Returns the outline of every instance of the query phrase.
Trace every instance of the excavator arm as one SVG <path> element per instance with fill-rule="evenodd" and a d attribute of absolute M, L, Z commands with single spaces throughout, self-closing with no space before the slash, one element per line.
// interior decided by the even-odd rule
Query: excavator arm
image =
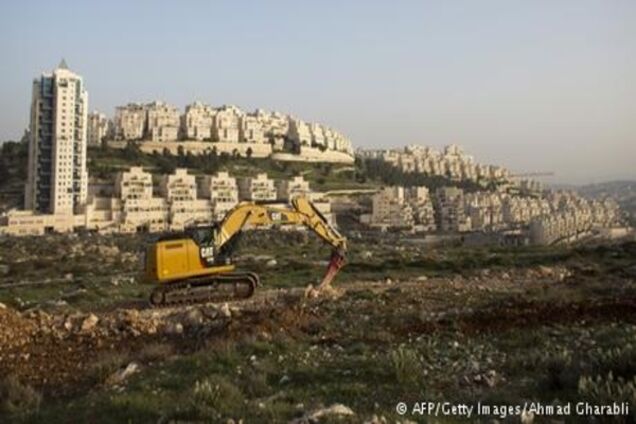
<path fill-rule="evenodd" d="M 291 207 L 284 207 L 261 203 L 249 202 L 242 202 L 228 213 L 218 227 L 214 239 L 214 250 L 218 251 L 245 227 L 277 226 L 292 225 L 302 225 L 312 231 L 333 248 L 330 262 L 326 272 L 318 288 L 319 290 L 329 285 L 345 261 L 346 245 L 346 240 L 326 219 L 307 198 L 301 196 L 291 199 Z"/>

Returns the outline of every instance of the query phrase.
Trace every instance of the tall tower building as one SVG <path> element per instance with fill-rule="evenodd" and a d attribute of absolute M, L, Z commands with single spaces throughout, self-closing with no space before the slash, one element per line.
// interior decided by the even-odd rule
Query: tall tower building
<path fill-rule="evenodd" d="M 30 131 L 27 180 L 25 194 L 25 208 L 39 213 L 58 214 L 72 214 L 77 207 L 84 204 L 87 196 L 88 176 L 86 164 L 88 95 L 83 86 L 82 77 L 69 70 L 64 60 L 58 66 L 51 74 L 46 73 L 33 82 L 30 123 Z"/>

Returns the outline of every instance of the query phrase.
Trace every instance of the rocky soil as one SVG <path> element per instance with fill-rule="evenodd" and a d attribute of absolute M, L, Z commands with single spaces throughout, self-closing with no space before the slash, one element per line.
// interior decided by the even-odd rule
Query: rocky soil
<path fill-rule="evenodd" d="M 46 418 L 55 422 L 76 413 L 78 422 L 166 422 L 175 421 L 198 422 L 362 422 L 375 423 L 410 422 L 394 413 L 394 400 L 418 401 L 424 396 L 434 399 L 493 399 L 504 402 L 537 397 L 549 402 L 564 398 L 605 396 L 603 390 L 629 390 L 629 382 L 606 380 L 609 371 L 623 379 L 633 378 L 636 355 L 636 246 L 629 245 L 562 253 L 554 259 L 534 250 L 519 258 L 526 266 L 499 266 L 501 253 L 473 252 L 456 264 L 446 252 L 434 252 L 431 264 L 405 247 L 398 255 L 377 249 L 355 253 L 346 271 L 364 276 L 339 275 L 334 289 L 318 297 L 308 296 L 307 280 L 294 287 L 262 287 L 247 301 L 171 308 L 149 308 L 145 299 L 150 289 L 125 276 L 108 274 L 108 269 L 134 268 L 130 247 L 115 239 L 95 248 L 89 239 L 73 240 L 64 248 L 80 245 L 75 251 L 74 276 L 58 287 L 48 283 L 20 289 L 29 302 L 18 302 L 5 291 L 0 308 L 0 374 L 9 380 L 0 381 L 0 419 L 34 422 Z M 10 269 L 4 279 L 15 285 L 16 270 L 32 279 L 50 277 L 31 267 L 39 261 L 56 262 L 60 257 L 39 248 L 25 263 L 3 256 L 0 261 Z M 244 254 L 240 259 L 279 276 L 290 260 L 280 255 Z M 579 390 L 579 381 L 602 381 L 588 393 Z M 103 280 L 86 285 L 81 282 L 98 269 Z M 430 272 L 440 264 L 454 271 Z M 88 265 L 100 257 L 105 258 L 93 269 Z M 131 299 L 126 296 L 139 292 L 141 297 Z M 32 399 L 26 406 L 15 400 Z M 81 295 L 67 296 L 81 289 Z"/>
<path fill-rule="evenodd" d="M 341 285 L 326 295 L 309 300 L 304 289 L 262 290 L 251 300 L 219 305 L 210 304 L 157 309 L 144 306 L 133 308 L 117 308 L 107 311 L 59 313 L 33 308 L 20 312 L 3 305 L 0 309 L 0 374 L 15 374 L 20 380 L 54 393 L 73 392 L 85 382 L 93 360 L 105 352 L 115 352 L 123 345 L 129 350 L 141 350 L 147 344 L 160 341 L 173 343 L 181 351 L 194 350 L 199 340 L 241 337 L 248 333 L 284 331 L 291 334 L 319 324 L 320 320 L 333 309 L 356 310 L 362 320 L 371 320 L 374 312 L 363 309 L 356 297 L 370 296 L 388 317 L 395 308 L 417 313 L 417 320 L 390 324 L 396 333 L 430 333 L 450 322 L 468 332 L 492 331 L 549 321 L 567 321 L 590 316 L 609 318 L 636 312 L 636 299 L 613 299 L 587 303 L 536 303 L 524 301 L 521 295 L 528 290 L 549 286 L 573 284 L 573 275 L 567 268 L 539 266 L 515 273 L 484 271 L 474 277 L 430 278 L 423 276 L 414 280 L 398 280 L 362 281 Z M 472 305 L 473 301 L 485 297 L 494 299 L 502 292 L 520 294 L 519 300 Z"/>

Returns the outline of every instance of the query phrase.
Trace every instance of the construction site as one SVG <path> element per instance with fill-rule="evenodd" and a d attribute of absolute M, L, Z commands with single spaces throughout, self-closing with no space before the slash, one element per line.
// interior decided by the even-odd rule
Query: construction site
<path fill-rule="evenodd" d="M 0 101 L 0 423 L 253 424 L 636 423 L 636 176 L 635 171 L 636 1 L 532 2 L 415 1 L 407 2 L 193 2 L 157 1 L 59 2 L 0 1 L 0 55 L 3 59 Z"/>
<path fill-rule="evenodd" d="M 472 249 L 449 247 L 437 249 L 401 242 L 399 237 L 348 238 L 347 262 L 326 291 L 312 294 L 327 266 L 331 248 L 309 231 L 271 231 L 247 231 L 237 245 L 236 267 L 259 274 L 261 283 L 252 297 L 243 300 L 154 307 L 147 300 L 154 286 L 140 282 L 141 247 L 158 241 L 150 235 L 54 235 L 0 240 L 0 361 L 2 417 L 20 422 L 90 422 L 419 422 L 422 417 L 402 415 L 395 411 L 397 402 L 439 401 L 512 405 L 526 399 L 552 406 L 581 400 L 598 404 L 635 400 L 633 377 L 636 354 L 636 246 L 633 242 L 579 246 Z"/>
<path fill-rule="evenodd" d="M 40 193 L 45 186 L 26 183 L 26 209 L 19 208 L 29 143 L 6 142 L 0 155 L 6 174 L 0 185 L 0 207 L 5 210 L 0 236 L 0 422 L 155 422 L 412 423 L 433 418 L 421 405 L 440 404 L 448 420 L 559 421 L 552 410 L 575 411 L 576 418 L 633 421 L 636 398 L 636 245 L 630 223 L 629 197 L 584 197 L 572 191 L 550 190 L 496 176 L 502 168 L 488 167 L 492 180 L 419 171 L 402 172 L 390 161 L 359 157 L 354 165 L 283 164 L 267 159 L 149 155 L 130 145 L 126 150 L 90 148 L 86 161 L 92 176 L 77 196 L 70 191 L 35 202 L 29 193 Z M 452 170 L 459 148 L 450 146 L 438 163 Z M 474 171 L 483 168 L 469 161 Z"/>

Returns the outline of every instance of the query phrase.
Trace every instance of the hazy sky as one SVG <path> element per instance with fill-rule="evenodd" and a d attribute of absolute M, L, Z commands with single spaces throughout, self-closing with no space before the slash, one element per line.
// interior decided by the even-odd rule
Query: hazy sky
<path fill-rule="evenodd" d="M 130 101 L 165 100 L 181 108 L 195 99 L 216 105 L 235 104 L 249 110 L 258 107 L 277 110 L 334 127 L 350 137 L 356 147 L 391 147 L 417 143 L 439 146 L 455 141 L 481 161 L 506 165 L 516 171 L 555 171 L 555 181 L 579 183 L 619 178 L 636 178 L 636 1 L 533 0 L 521 1 L 267 1 L 55 1 L 2 0 L 0 7 L 0 140 L 18 138 L 28 123 L 31 79 L 55 67 L 63 56 L 71 69 L 84 76 L 91 107 L 112 116 L 115 106 Z"/>

